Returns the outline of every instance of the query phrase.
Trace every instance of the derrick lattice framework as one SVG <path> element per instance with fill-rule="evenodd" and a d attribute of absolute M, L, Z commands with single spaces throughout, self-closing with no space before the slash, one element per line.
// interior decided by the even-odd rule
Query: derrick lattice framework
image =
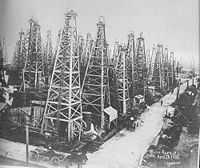
<path fill-rule="evenodd" d="M 79 58 L 81 58 L 80 62 L 81 70 L 81 85 L 83 84 L 83 80 L 85 75 L 86 70 L 89 59 L 89 56 L 91 52 L 93 41 L 90 33 L 87 33 L 85 43 L 83 37 L 81 37 L 81 40 L 79 37 L 79 52 L 81 53 L 81 57 Z"/>
<path fill-rule="evenodd" d="M 156 45 L 153 45 L 153 48 L 151 53 L 149 54 L 151 54 L 150 57 L 149 70 L 148 68 L 149 74 L 148 72 L 149 77 L 148 75 L 149 80 L 149 84 L 152 85 L 153 85 L 153 82 L 152 82 L 154 70 L 155 62 L 156 58 L 155 60 L 156 56 L 156 52 L 157 48 Z"/>
<path fill-rule="evenodd" d="M 170 52 L 170 54 L 168 68 L 169 83 L 169 87 L 172 88 L 176 85 L 175 70 L 175 63 L 174 52 Z"/>
<path fill-rule="evenodd" d="M 163 71 L 163 83 L 164 81 L 163 86 L 164 90 L 169 90 L 169 71 L 168 66 L 169 68 L 168 63 L 169 65 L 168 54 L 168 48 L 166 47 L 164 51 L 162 64 L 163 68 L 162 67 Z"/>
<path fill-rule="evenodd" d="M 134 81 L 135 77 L 134 71 L 135 53 L 135 46 L 134 33 L 132 32 L 128 34 L 128 42 L 126 52 L 126 58 L 125 56 L 127 67 L 127 73 L 128 81 L 127 81 L 129 85 L 128 89 L 130 98 L 132 101 L 135 95 L 135 90 L 136 90 Z"/>
<path fill-rule="evenodd" d="M 82 59 L 82 63 L 84 67 L 88 67 L 87 66 L 89 60 L 89 56 L 91 52 L 93 41 L 90 33 L 87 33 L 86 38 L 86 40 L 83 52 Z"/>
<path fill-rule="evenodd" d="M 116 66 L 119 53 L 119 46 L 120 46 L 118 41 L 116 41 L 114 45 L 113 54 L 113 58 L 112 63 L 115 68 Z"/>
<path fill-rule="evenodd" d="M 82 35 L 78 35 L 78 51 L 79 59 L 80 63 L 79 61 L 80 67 L 80 75 L 81 87 L 82 85 L 82 84 L 85 72 L 86 66 L 84 64 L 84 45 L 85 47 L 84 39 Z"/>
<path fill-rule="evenodd" d="M 50 77 L 52 73 L 54 63 L 55 59 L 53 53 L 53 49 L 51 37 L 51 30 L 48 30 L 46 35 L 46 39 L 44 53 L 44 61 L 45 59 L 44 64 L 45 72 L 44 72 L 46 79 L 47 82 L 46 83 L 48 86 L 50 82 Z"/>
<path fill-rule="evenodd" d="M 44 70 L 43 67 L 43 61 L 41 49 L 41 37 L 40 26 L 35 19 L 31 18 L 29 21 L 29 28 L 27 33 L 25 37 L 25 41 L 26 57 L 25 65 L 23 71 L 23 90 L 25 90 L 28 88 L 40 89 L 42 87 L 43 83 Z"/>
<path fill-rule="evenodd" d="M 2 38 L 0 37 L 1 44 L 2 48 L 3 58 L 4 65 L 8 64 L 8 59 L 7 46 L 8 46 L 5 38 L 4 37 Z"/>
<path fill-rule="evenodd" d="M 150 49 L 147 49 L 146 52 L 146 60 L 147 74 L 147 82 L 149 83 L 151 80 L 151 71 L 152 73 L 151 68 L 152 60 L 152 56 L 150 52 Z"/>
<path fill-rule="evenodd" d="M 1 42 L 0 43 L 0 80 L 4 78 L 3 64 L 3 48 Z"/>
<path fill-rule="evenodd" d="M 190 65 L 190 69 L 192 74 L 192 78 L 196 77 L 195 76 L 195 62 L 194 57 L 193 55 Z M 177 66 L 179 72 L 180 66 L 181 65 Z"/>
<path fill-rule="evenodd" d="M 157 47 L 155 51 L 156 52 L 155 57 L 154 67 L 153 71 L 153 75 L 152 80 L 153 86 L 154 86 L 156 91 L 161 91 L 163 88 L 163 81 L 162 66 L 163 50 L 163 46 L 161 45 L 157 45 Z"/>
<path fill-rule="evenodd" d="M 94 122 L 102 128 L 105 126 L 106 120 L 104 114 L 104 109 L 110 105 L 110 95 L 109 91 L 108 72 L 108 65 L 107 46 L 105 32 L 105 25 L 104 18 L 100 17 L 98 22 L 97 25 L 98 30 L 97 31 L 97 37 L 93 45 L 85 75 L 83 83 L 83 91 L 82 95 L 83 97 L 83 108 L 84 112 L 91 112 L 93 116 L 96 116 L 96 121 Z"/>
<path fill-rule="evenodd" d="M 84 51 L 84 48 L 85 44 L 84 39 L 82 35 L 79 35 L 78 38 L 78 46 L 79 58 L 81 66 L 83 63 L 84 56 L 83 58 Z"/>
<path fill-rule="evenodd" d="M 130 107 L 129 90 L 130 83 L 129 80 L 128 75 L 129 61 L 128 57 L 126 53 L 127 49 L 125 45 L 120 45 L 119 48 L 119 54 L 118 56 L 116 68 L 117 84 L 118 93 L 121 111 L 125 114 L 127 113 L 127 109 L 131 108 Z"/>
<path fill-rule="evenodd" d="M 65 20 L 65 24 L 64 28 L 60 31 L 59 36 L 60 37 L 54 66 L 50 84 L 50 89 L 49 87 L 47 101 L 43 118 L 42 127 L 42 133 L 46 130 L 56 132 L 58 137 L 66 137 L 67 140 L 70 141 L 76 137 L 80 139 L 82 128 L 82 108 L 80 90 L 80 73 L 79 60 L 78 49 L 76 20 L 77 14 L 73 11 L 69 11 L 66 15 Z"/>
<path fill-rule="evenodd" d="M 25 62 L 25 45 L 24 47 L 25 40 L 24 42 L 25 38 L 25 34 L 22 29 L 19 33 L 18 38 L 16 45 L 15 51 L 13 59 L 13 66 L 15 70 L 20 71 L 19 73 L 21 72 L 22 74 L 22 69 L 24 68 Z"/>
<path fill-rule="evenodd" d="M 137 95 L 138 94 L 144 95 L 145 94 L 147 78 L 146 60 L 145 49 L 145 45 L 144 38 L 142 36 L 142 32 L 137 40 L 136 45 L 136 52 L 134 64 L 135 65 L 134 68 L 135 72 L 134 73 L 135 82 L 136 90 L 135 89 Z"/>

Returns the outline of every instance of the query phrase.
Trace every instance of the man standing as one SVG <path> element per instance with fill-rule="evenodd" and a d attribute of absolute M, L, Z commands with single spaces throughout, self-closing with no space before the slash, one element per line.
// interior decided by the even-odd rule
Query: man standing
<path fill-rule="evenodd" d="M 161 107 L 163 104 L 163 100 L 161 100 Z"/>

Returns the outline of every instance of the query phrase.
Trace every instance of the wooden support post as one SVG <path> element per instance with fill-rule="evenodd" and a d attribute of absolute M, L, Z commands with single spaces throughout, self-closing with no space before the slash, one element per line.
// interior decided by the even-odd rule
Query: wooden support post
<path fill-rule="evenodd" d="M 187 89 L 189 86 L 189 80 L 187 80 Z"/>
<path fill-rule="evenodd" d="M 180 80 L 178 80 L 177 95 L 176 100 L 178 100 L 179 96 L 180 84 Z"/>
<path fill-rule="evenodd" d="M 29 160 L 29 120 L 27 116 L 26 117 L 26 161 L 28 164 Z"/>
<path fill-rule="evenodd" d="M 192 80 L 192 85 L 194 85 L 194 77 Z"/>

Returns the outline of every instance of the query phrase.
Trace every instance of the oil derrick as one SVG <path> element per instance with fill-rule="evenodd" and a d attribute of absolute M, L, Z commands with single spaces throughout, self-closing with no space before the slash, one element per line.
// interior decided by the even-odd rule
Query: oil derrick
<path fill-rule="evenodd" d="M 156 91 L 161 91 L 163 87 L 162 88 L 163 84 L 162 68 L 162 64 L 161 66 L 162 62 L 163 54 L 163 46 L 161 45 L 157 45 L 157 47 L 155 57 L 154 67 L 152 80 L 153 86 L 154 86 Z"/>
<path fill-rule="evenodd" d="M 12 73 L 10 75 L 9 82 L 9 84 L 11 80 L 11 83 L 17 85 L 21 85 L 22 83 L 22 71 L 24 67 L 26 58 L 25 41 L 25 34 L 22 29 L 18 35 L 18 41 L 17 39 L 14 55 L 12 65 Z"/>
<path fill-rule="evenodd" d="M 121 110 L 122 110 L 120 106 L 118 93 L 117 84 L 118 86 L 117 79 L 118 81 L 115 67 L 111 65 L 109 69 L 108 75 L 109 77 L 109 81 L 110 97 L 110 102 L 111 106 L 119 112 L 121 112 Z"/>
<path fill-rule="evenodd" d="M 146 52 L 146 61 L 147 75 L 147 85 L 150 85 L 152 81 L 153 70 L 154 60 L 155 56 L 154 55 L 155 51 L 154 53 L 155 47 L 153 47 L 152 53 L 150 49 L 147 49 Z"/>
<path fill-rule="evenodd" d="M 147 85 L 147 74 L 146 63 L 145 46 L 144 38 L 142 36 L 142 32 L 137 40 L 136 47 L 136 55 L 134 61 L 134 76 L 136 89 L 135 90 L 135 95 L 140 94 L 144 96 Z"/>
<path fill-rule="evenodd" d="M 179 66 L 179 61 L 177 61 L 176 64 L 176 75 L 178 78 L 179 75 L 179 71 L 180 73 L 179 69 L 180 65 Z"/>
<path fill-rule="evenodd" d="M 3 65 L 3 50 L 1 42 L 0 43 L 0 80 L 3 80 L 4 78 L 4 73 L 3 68 L 4 70 Z"/>
<path fill-rule="evenodd" d="M 179 67 L 179 72 L 182 73 L 183 65 L 183 59 L 181 55 Z"/>
<path fill-rule="evenodd" d="M 176 69 L 177 77 L 181 72 L 182 74 L 182 67 L 183 69 L 182 65 L 183 65 L 182 61 L 182 57 L 180 57 L 180 58 L 176 63 Z"/>
<path fill-rule="evenodd" d="M 51 30 L 49 30 L 45 33 L 47 33 L 46 38 L 45 46 L 44 51 L 44 72 L 46 83 L 45 81 L 46 85 L 49 85 L 50 84 L 50 80 L 53 69 L 54 62 L 55 60 L 53 54 L 53 49 L 51 37 Z"/>
<path fill-rule="evenodd" d="M 7 49 L 6 45 L 5 38 L 1 38 L 3 39 L 0 38 L 0 82 L 2 82 L 3 86 L 5 83 L 5 79 L 4 70 L 4 66 L 7 62 L 6 58 L 7 60 Z M 3 79 L 4 81 L 4 82 L 2 81 Z"/>
<path fill-rule="evenodd" d="M 101 126 L 102 129 L 105 125 L 106 121 L 104 114 L 104 109 L 110 105 L 110 95 L 109 91 L 108 72 L 108 65 L 107 46 L 105 32 L 105 26 L 104 17 L 100 17 L 98 22 L 97 25 L 97 37 L 95 41 L 94 42 L 90 56 L 83 83 L 82 95 L 83 99 L 83 108 L 84 112 L 91 112 L 94 118 L 96 124 Z"/>
<path fill-rule="evenodd" d="M 109 44 L 107 42 L 107 50 L 108 62 L 109 68 L 112 64 L 111 55 L 111 49 L 109 49 Z"/>
<path fill-rule="evenodd" d="M 79 56 L 80 64 L 83 64 L 83 61 L 84 57 L 83 59 L 84 47 L 84 39 L 82 35 L 79 35 L 78 38 L 78 48 Z"/>
<path fill-rule="evenodd" d="M 8 60 L 7 49 L 7 44 L 5 38 L 2 38 L 1 44 L 2 46 L 3 60 L 4 65 L 8 64 Z"/>
<path fill-rule="evenodd" d="M 84 39 L 82 35 L 79 35 L 78 38 L 78 53 L 79 57 L 80 69 L 80 77 L 81 87 L 82 85 L 82 84 L 85 72 L 86 66 L 84 63 L 84 47 L 85 43 L 84 45 Z"/>
<path fill-rule="evenodd" d="M 134 81 L 135 77 L 134 65 L 135 61 L 135 46 L 134 33 L 132 32 L 128 34 L 128 42 L 126 52 L 126 56 L 125 58 L 127 66 L 127 72 L 128 82 L 127 80 L 128 84 L 128 89 L 130 101 L 130 105 L 131 107 L 135 105 L 133 103 L 134 97 L 136 94 L 135 79 Z"/>
<path fill-rule="evenodd" d="M 83 44 L 84 41 L 83 40 L 85 39 L 79 40 L 83 42 L 80 42 L 81 46 L 81 50 L 80 48 L 81 54 L 81 59 L 80 63 L 81 61 L 80 67 L 81 65 L 80 69 L 81 67 L 81 85 L 82 87 L 84 77 L 85 75 L 85 73 L 87 66 L 89 58 L 89 56 L 91 52 L 93 41 L 90 33 L 87 33 L 86 38 L 85 44 Z"/>
<path fill-rule="evenodd" d="M 81 133 L 82 129 L 82 108 L 80 90 L 80 73 L 79 60 L 77 40 L 77 35 L 76 20 L 77 14 L 72 10 L 66 13 L 65 20 L 65 26 L 61 31 L 59 35 L 60 39 L 56 57 L 49 89 L 48 94 L 46 106 L 41 129 L 42 132 L 47 131 L 52 131 L 57 133 L 57 137 L 66 137 L 67 140 L 70 141 L 76 137 L 80 138 Z"/>
<path fill-rule="evenodd" d="M 117 68 L 117 64 L 119 53 L 119 46 L 120 46 L 118 41 L 116 41 L 114 45 L 113 54 L 111 59 L 110 57 L 110 66 L 108 75 L 109 77 L 109 81 L 110 97 L 110 102 L 111 106 L 119 112 L 122 110 L 120 106 L 118 93 L 117 86 L 117 76 L 116 72 Z"/>
<path fill-rule="evenodd" d="M 164 51 L 162 63 L 163 69 L 162 67 L 163 73 L 163 89 L 166 91 L 170 89 L 169 86 L 169 78 L 168 63 L 169 63 L 168 58 L 168 48 L 166 47 Z"/>
<path fill-rule="evenodd" d="M 128 76 L 128 72 L 130 64 L 129 61 L 130 61 L 127 54 L 126 53 L 127 49 L 125 45 L 120 45 L 119 47 L 119 51 L 116 68 L 117 84 L 118 93 L 120 105 L 120 111 L 122 111 L 124 115 L 125 114 L 127 113 L 127 109 L 131 108 L 130 107 L 129 90 L 130 82 Z"/>
<path fill-rule="evenodd" d="M 170 52 L 169 60 L 168 69 L 169 84 L 169 86 L 170 89 L 173 88 L 174 84 L 175 80 L 174 82 L 175 78 L 174 80 L 175 75 L 173 74 L 175 74 L 174 69 L 174 53 L 172 52 Z"/>
<path fill-rule="evenodd" d="M 155 62 L 156 58 L 155 60 L 156 56 L 156 47 L 154 44 L 153 47 L 150 58 L 149 67 L 148 72 L 149 70 L 148 77 L 149 81 L 148 79 L 150 85 L 153 85 L 152 82 L 154 68 Z"/>
<path fill-rule="evenodd" d="M 42 80 L 43 80 L 44 71 L 43 66 L 43 62 L 41 48 L 41 39 L 40 26 L 35 19 L 31 18 L 29 21 L 29 29 L 27 33 L 25 38 L 26 58 L 25 65 L 23 71 L 23 90 L 26 90 L 27 88 L 40 89 L 41 89 L 41 85 L 43 84 Z"/>
<path fill-rule="evenodd" d="M 171 51 L 170 56 L 172 59 L 172 87 L 175 87 L 177 83 L 176 78 L 176 74 L 175 70 L 176 60 L 174 54 L 174 52 L 172 52 Z"/>
<path fill-rule="evenodd" d="M 192 60 L 190 64 L 190 69 L 192 74 L 192 78 L 196 77 L 195 76 L 195 64 L 194 57 L 192 57 Z"/>
<path fill-rule="evenodd" d="M 13 66 L 16 71 L 20 71 L 24 68 L 25 60 L 25 54 L 24 41 L 25 35 L 22 29 L 21 31 L 20 31 L 18 36 L 19 36 L 17 41 L 14 55 L 13 62 Z"/>
<path fill-rule="evenodd" d="M 92 48 L 93 41 L 90 33 L 88 33 L 87 32 L 85 45 L 82 58 L 83 65 L 86 69 L 89 60 L 89 56 Z"/>
<path fill-rule="evenodd" d="M 146 61 L 147 75 L 147 83 L 149 83 L 151 75 L 151 64 L 152 58 L 150 53 L 150 49 L 147 49 L 146 52 Z"/>
<path fill-rule="evenodd" d="M 55 57 L 57 54 L 57 52 L 60 52 L 58 50 L 60 42 L 61 35 L 62 31 L 62 30 L 61 28 L 58 32 L 57 41 L 56 39 L 56 44 L 54 52 L 55 52 Z M 55 62 L 55 58 L 54 56 L 54 60 L 53 67 Z"/>
<path fill-rule="evenodd" d="M 119 43 L 117 40 L 114 45 L 113 53 L 112 58 L 112 65 L 116 68 L 117 61 L 119 53 Z"/>

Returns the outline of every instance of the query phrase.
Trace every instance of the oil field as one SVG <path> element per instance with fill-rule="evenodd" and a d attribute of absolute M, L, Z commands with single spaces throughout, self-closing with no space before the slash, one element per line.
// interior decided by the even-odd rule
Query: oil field
<path fill-rule="evenodd" d="M 58 31 L 56 44 L 53 48 L 52 32 L 50 28 L 42 37 L 40 21 L 36 17 L 31 17 L 23 28 L 19 31 L 11 64 L 5 64 L 6 46 L 2 39 L 0 45 L 0 94 L 0 132 L 0 144 L 1 165 L 21 165 L 33 167 L 84 167 L 88 168 L 103 167 L 153 167 L 158 168 L 162 167 L 193 168 L 197 167 L 199 163 L 198 152 L 199 131 L 200 79 L 195 70 L 194 60 L 192 58 L 190 71 L 185 71 L 181 59 L 176 58 L 176 53 L 166 44 L 157 43 L 147 50 L 145 32 L 140 32 L 137 37 L 133 31 L 127 32 L 126 43 L 116 40 L 113 47 L 108 43 L 105 16 L 96 17 L 96 27 L 94 37 L 91 32 L 84 35 L 79 34 L 77 25 L 78 12 L 68 9 L 63 18 L 63 27 Z M 15 159 L 15 161 L 8 160 Z"/>

